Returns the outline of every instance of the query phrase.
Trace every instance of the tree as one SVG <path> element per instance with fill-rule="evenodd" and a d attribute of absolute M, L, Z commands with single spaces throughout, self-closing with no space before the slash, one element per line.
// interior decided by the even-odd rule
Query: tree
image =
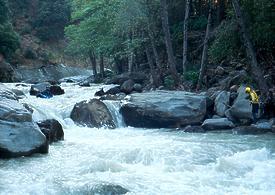
<path fill-rule="evenodd" d="M 212 9 L 211 0 L 210 2 L 209 8 L 208 21 L 205 36 L 203 49 L 201 61 L 201 66 L 199 74 L 199 77 L 197 85 L 197 90 L 199 90 L 202 86 L 202 82 L 205 75 L 206 70 L 207 66 L 208 47 L 208 45 L 210 34 L 211 19 L 212 15 Z"/>
<path fill-rule="evenodd" d="M 184 23 L 183 32 L 183 73 L 184 75 L 186 71 L 187 61 L 187 55 L 188 39 L 187 35 L 188 31 L 188 22 L 190 6 L 190 0 L 186 0 L 185 11 Z"/>
<path fill-rule="evenodd" d="M 164 36 L 165 40 L 166 50 L 168 56 L 168 60 L 169 68 L 175 84 L 177 86 L 179 86 L 181 81 L 180 82 L 180 78 L 177 72 L 176 66 L 176 62 L 173 50 L 173 46 L 172 45 L 170 31 L 168 17 L 168 12 L 166 0 L 160 0 L 162 19 L 162 27 L 165 37 Z"/>
<path fill-rule="evenodd" d="M 38 13 L 35 20 L 33 21 L 33 25 L 36 31 L 37 36 L 42 40 L 44 41 L 53 40 L 55 41 L 60 39 L 64 37 L 64 30 L 65 26 L 69 23 L 70 19 L 70 7 L 67 1 L 68 0 L 49 0 L 45 1 L 39 1 L 38 8 Z"/>
<path fill-rule="evenodd" d="M 247 30 L 247 28 L 245 24 L 243 15 L 241 11 L 240 5 L 238 0 L 232 0 L 232 2 L 234 9 L 236 18 L 238 23 L 240 27 L 240 32 L 242 37 L 243 43 L 246 49 L 246 54 L 250 61 L 251 71 L 253 77 L 258 84 L 260 89 L 262 93 L 264 98 L 266 98 L 268 93 L 268 87 L 261 70 L 259 67 L 255 51 Z"/>
<path fill-rule="evenodd" d="M 3 54 L 5 58 L 9 58 L 15 51 L 19 46 L 19 38 L 17 34 L 13 29 L 9 18 L 9 8 L 6 0 L 0 0 L 0 53 L 2 53 Z"/>

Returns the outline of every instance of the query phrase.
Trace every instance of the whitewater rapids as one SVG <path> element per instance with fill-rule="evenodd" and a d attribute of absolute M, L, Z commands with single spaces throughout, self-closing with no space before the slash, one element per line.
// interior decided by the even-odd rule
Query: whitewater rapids
<path fill-rule="evenodd" d="M 95 92 L 102 87 L 106 88 L 109 86 L 96 85 L 86 88 L 71 84 L 62 84 L 66 94 L 48 99 L 41 99 L 27 94 L 30 87 L 15 87 L 15 84 L 7 84 L 7 87 L 21 89 L 28 95 L 19 102 L 28 103 L 34 110 L 33 117 L 34 121 L 56 118 L 63 126 L 66 140 L 51 145 L 47 155 L 36 154 L 31 157 L 25 157 L 7 160 L 0 160 L 0 194 L 40 194 L 99 194 L 94 192 L 95 186 L 105 184 L 122 187 L 128 190 L 128 194 L 144 194 L 148 195 L 171 194 L 181 195 L 186 194 L 275 194 L 275 136 L 270 134 L 254 136 L 234 135 L 230 133 L 211 133 L 199 134 L 185 133 L 171 129 L 145 129 L 126 127 L 118 111 L 120 106 L 119 102 L 105 102 L 116 119 L 116 124 L 120 127 L 114 130 L 90 128 L 77 126 L 69 117 L 75 103 L 93 98 Z"/>

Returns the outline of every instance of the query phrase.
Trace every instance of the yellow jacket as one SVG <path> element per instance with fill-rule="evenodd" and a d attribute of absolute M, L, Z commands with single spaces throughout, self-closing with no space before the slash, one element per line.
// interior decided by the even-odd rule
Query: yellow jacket
<path fill-rule="evenodd" d="M 249 92 L 251 103 L 259 103 L 259 98 L 257 94 L 254 90 L 252 90 Z"/>

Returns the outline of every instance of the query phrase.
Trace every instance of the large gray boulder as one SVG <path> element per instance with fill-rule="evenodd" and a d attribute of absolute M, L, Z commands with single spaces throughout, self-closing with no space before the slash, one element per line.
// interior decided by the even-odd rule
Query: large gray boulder
<path fill-rule="evenodd" d="M 238 95 L 231 108 L 226 111 L 226 115 L 228 118 L 240 120 L 243 119 L 252 119 L 252 110 L 249 99 L 247 99 L 248 95 L 248 94 L 245 93 L 245 86 L 241 86 L 238 90 Z"/>
<path fill-rule="evenodd" d="M 27 156 L 31 155 L 35 153 L 48 153 L 48 143 L 44 134 L 40 131 L 38 126 L 32 122 L 13 122 L 2 120 L 0 120 L 0 158 L 10 158 L 14 157 Z"/>
<path fill-rule="evenodd" d="M 95 128 L 105 127 L 112 128 L 110 129 L 116 128 L 114 120 L 110 112 L 105 104 L 101 101 L 97 99 L 92 99 L 89 101 L 83 101 L 79 103 L 76 104 L 73 109 L 70 116 L 74 122 L 78 124 L 83 125 L 90 127 L 97 127 Z"/>
<path fill-rule="evenodd" d="M 135 83 L 134 82 L 132 79 L 130 79 L 126 81 L 121 85 L 120 91 L 121 89 L 121 92 L 125 92 L 123 93 L 129 94 L 133 91 Z"/>
<path fill-rule="evenodd" d="M 25 156 L 30 155 L 34 153 L 48 153 L 48 143 L 46 138 L 40 130 L 38 126 L 32 121 L 32 113 L 25 108 L 22 104 L 15 100 L 15 94 L 7 89 L 0 86 L 0 91 L 5 92 L 3 96 L 0 95 L 0 149 L 0 158 L 9 158 L 14 157 Z"/>
<path fill-rule="evenodd" d="M 220 130 L 231 129 L 235 127 L 235 126 L 232 121 L 231 121 L 226 118 L 219 118 L 217 119 L 206 119 L 202 125 L 202 128 L 209 131 L 210 130 Z"/>
<path fill-rule="evenodd" d="M 125 123 L 130 126 L 137 127 L 156 128 L 175 127 L 200 124 L 205 117 L 206 113 L 206 97 L 202 95 L 191 93 L 179 91 L 154 91 L 152 92 L 140 93 L 132 94 L 130 100 L 122 106 L 120 111 L 124 118 Z"/>
<path fill-rule="evenodd" d="M 221 91 L 217 96 L 215 99 L 215 104 L 214 109 L 216 114 L 222 117 L 226 116 L 225 115 L 226 110 L 228 109 L 230 98 L 230 92 L 225 91 Z"/>

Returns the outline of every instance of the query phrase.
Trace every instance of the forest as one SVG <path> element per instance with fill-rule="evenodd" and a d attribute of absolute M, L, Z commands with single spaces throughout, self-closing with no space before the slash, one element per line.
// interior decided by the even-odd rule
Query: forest
<path fill-rule="evenodd" d="M 246 0 L 235 1 L 223 0 L 139 0 L 54 0 L 44 1 L 40 0 L 26 1 L 15 0 L 11 1 L 1 0 L 1 25 L 0 38 L 1 42 L 0 51 L 7 59 L 11 59 L 14 52 L 20 48 L 20 34 L 35 34 L 42 42 L 57 42 L 65 39 L 64 50 L 66 55 L 88 61 L 96 76 L 99 72 L 100 77 L 104 77 L 104 67 L 109 68 L 116 73 L 146 71 L 151 75 L 151 87 L 156 88 L 163 85 L 170 88 L 201 89 L 211 87 L 215 82 L 208 78 L 212 76 L 207 74 L 209 69 L 224 67 L 228 68 L 229 72 L 242 67 L 249 72 L 247 80 L 253 85 L 265 93 L 274 82 L 274 52 L 275 30 L 274 2 L 267 0 L 256 1 Z M 20 27 L 16 26 L 19 31 L 15 32 L 12 26 L 21 16 L 20 11 L 24 13 L 27 25 Z M 28 58 L 37 57 L 28 47 L 24 52 L 24 56 Z M 267 75 L 271 78 L 268 84 L 263 78 Z"/>

